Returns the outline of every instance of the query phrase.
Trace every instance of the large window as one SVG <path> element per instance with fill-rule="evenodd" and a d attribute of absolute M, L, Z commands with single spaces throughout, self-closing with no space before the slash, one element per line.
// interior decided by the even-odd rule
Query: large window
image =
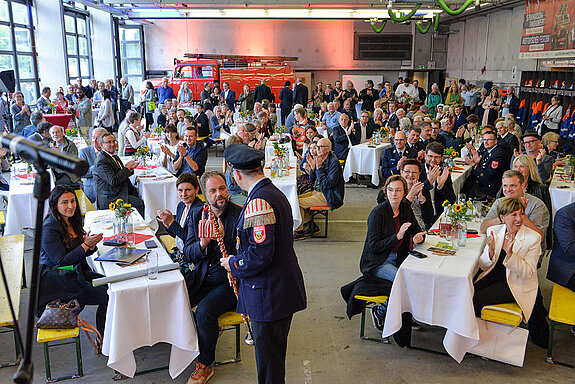
<path fill-rule="evenodd" d="M 64 14 L 65 43 L 67 58 L 68 82 L 73 82 L 80 77 L 89 81 L 93 76 L 93 71 L 92 54 L 90 34 L 90 18 L 88 13 L 84 11 L 64 7 Z"/>
<path fill-rule="evenodd" d="M 142 40 L 142 27 L 134 25 L 119 25 L 118 29 L 120 50 L 121 66 L 122 77 L 125 77 L 129 83 L 133 86 L 134 90 L 138 91 L 140 84 L 144 79 L 144 56 Z"/>
<path fill-rule="evenodd" d="M 22 91 L 24 95 L 26 103 L 35 104 L 37 96 L 37 87 L 33 57 L 30 28 L 27 6 L 25 0 L 0 0 L 0 71 L 9 70 L 13 69 L 15 73 L 16 83 L 16 88 Z"/>

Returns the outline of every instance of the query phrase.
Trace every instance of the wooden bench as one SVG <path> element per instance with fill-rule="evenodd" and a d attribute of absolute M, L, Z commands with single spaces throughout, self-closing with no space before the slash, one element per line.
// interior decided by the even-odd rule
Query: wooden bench
<path fill-rule="evenodd" d="M 546 356 L 546 361 L 551 364 L 557 364 L 575 369 L 575 365 L 561 362 L 554 360 L 552 356 L 553 350 L 553 341 L 555 329 L 558 325 L 563 324 L 571 326 L 575 326 L 575 292 L 563 286 L 556 284 L 554 284 L 550 306 L 549 314 L 550 326 L 547 357 Z"/>
<path fill-rule="evenodd" d="M 311 219 L 310 223 L 311 231 L 311 238 L 327 238 L 328 232 L 328 215 L 331 210 L 331 206 L 311 206 L 310 209 L 310 213 Z M 325 229 L 323 235 L 316 235 L 314 232 L 315 222 L 315 218 L 316 214 L 324 217 L 325 223 Z"/>
<path fill-rule="evenodd" d="M 81 350 L 79 328 L 78 327 L 71 329 L 38 329 L 37 340 L 38 342 L 43 344 L 46 379 L 46 382 L 54 382 L 67 379 L 82 377 L 83 373 Z M 59 346 L 66 345 L 69 344 L 75 344 L 76 350 L 77 373 L 52 379 L 49 348 Z M 49 344 L 53 342 L 67 339 L 74 339 L 71 341 Z"/>
<path fill-rule="evenodd" d="M 240 351 L 241 351 L 240 344 L 241 346 L 240 337 L 240 327 L 243 323 L 243 319 L 241 314 L 231 311 L 226 312 L 218 317 L 218 325 L 220 332 L 231 330 L 235 329 L 235 358 L 229 359 L 214 363 L 215 366 L 238 362 L 241 361 Z"/>
<path fill-rule="evenodd" d="M 10 296 L 15 312 L 16 320 L 18 320 L 21 291 L 22 286 L 24 245 L 25 235 L 0 236 L 0 252 L 4 269 L 6 274 Z M 22 349 L 14 329 L 15 324 L 10 311 L 7 298 L 8 297 L 4 287 L 4 283 L 0 274 L 0 329 L 0 334 L 13 332 L 16 360 L 13 362 L 2 364 L 0 367 L 12 366 L 19 363 L 20 353 Z M 7 342 L 1 345 L 7 345 Z"/>
<path fill-rule="evenodd" d="M 380 305 L 386 303 L 388 300 L 388 296 L 369 296 L 355 295 L 354 299 L 362 301 L 362 308 L 360 330 L 360 338 L 364 340 L 376 341 L 388 344 L 390 342 L 388 338 L 383 339 L 381 338 L 374 338 L 365 336 L 365 326 L 366 314 L 367 308 L 370 308 L 375 305 Z"/>

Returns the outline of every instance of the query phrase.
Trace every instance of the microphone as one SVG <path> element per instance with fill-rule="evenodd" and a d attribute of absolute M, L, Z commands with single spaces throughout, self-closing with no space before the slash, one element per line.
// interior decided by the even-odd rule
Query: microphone
<path fill-rule="evenodd" d="M 22 136 L 14 135 L 8 133 L 4 133 L 0 140 L 1 145 L 24 160 L 35 163 L 39 163 L 45 166 L 49 165 L 54 168 L 80 176 L 84 176 L 87 172 L 89 168 L 89 164 L 86 160 L 82 160 L 77 157 L 40 145 L 28 140 Z"/>

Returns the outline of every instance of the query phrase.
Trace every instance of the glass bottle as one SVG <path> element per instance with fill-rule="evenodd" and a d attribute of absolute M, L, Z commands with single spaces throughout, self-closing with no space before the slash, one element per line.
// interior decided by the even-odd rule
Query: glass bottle
<path fill-rule="evenodd" d="M 458 246 L 460 247 L 464 247 L 466 246 L 467 234 L 467 223 L 465 220 L 461 220 L 458 224 Z"/>
<path fill-rule="evenodd" d="M 440 232 L 440 237 L 443 238 L 447 238 L 448 220 L 449 220 L 448 215 L 448 211 L 449 207 L 445 206 L 444 208 L 443 206 L 444 211 L 440 218 L 439 228 Z"/>

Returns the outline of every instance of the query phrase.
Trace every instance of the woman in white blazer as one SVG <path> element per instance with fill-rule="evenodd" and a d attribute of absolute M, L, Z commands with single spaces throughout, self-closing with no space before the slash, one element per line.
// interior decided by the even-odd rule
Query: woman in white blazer
<path fill-rule="evenodd" d="M 482 271 L 478 275 L 474 284 L 475 291 L 473 301 L 476 314 L 479 318 L 483 306 L 511 302 L 515 302 L 522 308 L 524 320 L 528 321 L 532 313 L 538 290 L 537 265 L 541 251 L 541 237 L 537 232 L 523 225 L 525 204 L 521 199 L 508 197 L 503 199 L 498 206 L 498 215 L 502 224 L 490 227 L 487 231 L 487 243 L 479 261 L 479 266 Z"/>

